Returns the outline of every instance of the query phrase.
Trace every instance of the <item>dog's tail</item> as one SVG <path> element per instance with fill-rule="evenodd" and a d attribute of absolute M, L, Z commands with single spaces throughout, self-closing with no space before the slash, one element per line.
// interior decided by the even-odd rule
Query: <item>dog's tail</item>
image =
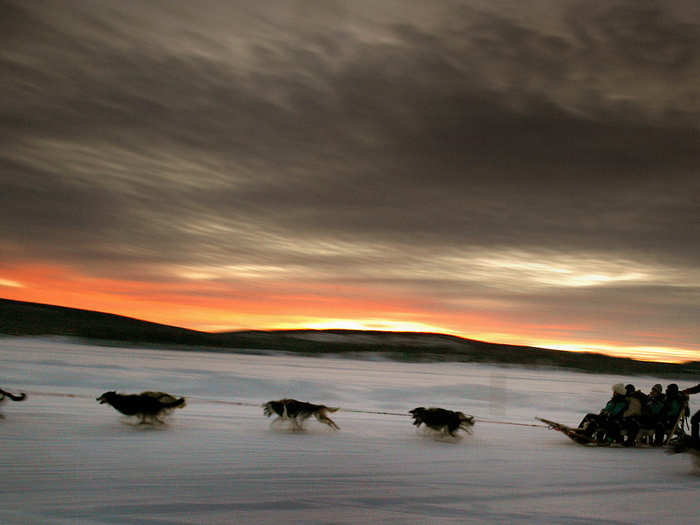
<path fill-rule="evenodd" d="M 336 412 L 341 408 L 339 407 L 330 407 L 324 406 L 324 410 L 327 412 L 331 412 L 332 413 Z"/>
<path fill-rule="evenodd" d="M 164 403 L 164 407 L 168 409 L 181 408 L 185 407 L 186 405 L 186 401 L 185 397 L 180 398 L 168 403 Z"/>
<path fill-rule="evenodd" d="M 21 393 L 17 395 L 7 391 L 0 389 L 0 394 L 1 396 L 5 396 L 12 400 L 13 401 L 23 401 L 27 397 L 25 393 Z"/>

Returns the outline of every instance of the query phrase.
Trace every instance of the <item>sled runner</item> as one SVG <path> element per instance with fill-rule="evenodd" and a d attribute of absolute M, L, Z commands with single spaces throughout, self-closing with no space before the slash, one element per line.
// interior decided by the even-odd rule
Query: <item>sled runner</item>
<path fill-rule="evenodd" d="M 537 417 L 535 419 L 544 423 L 551 429 L 561 432 L 575 442 L 582 445 L 608 446 L 608 442 L 599 443 L 594 439 L 580 432 L 578 428 L 571 427 L 566 425 L 549 420 Z"/>

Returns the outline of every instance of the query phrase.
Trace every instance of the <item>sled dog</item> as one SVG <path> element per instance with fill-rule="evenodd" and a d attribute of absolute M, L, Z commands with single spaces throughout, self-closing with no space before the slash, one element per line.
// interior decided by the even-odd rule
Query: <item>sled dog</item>
<path fill-rule="evenodd" d="M 146 391 L 139 394 L 121 394 L 114 391 L 109 391 L 104 393 L 96 399 L 100 404 L 107 403 L 121 413 L 128 416 L 136 416 L 140 418 L 139 424 L 154 423 L 165 423 L 160 417 L 168 413 L 175 408 L 181 408 L 185 406 L 186 402 L 184 397 L 178 398 L 163 392 Z"/>
<path fill-rule="evenodd" d="M 455 437 L 458 430 L 461 429 L 471 434 L 471 428 L 474 424 L 474 416 L 468 416 L 461 412 L 432 407 L 430 408 L 418 407 L 408 412 L 413 416 L 413 424 L 418 428 L 422 423 L 433 430 Z"/>
<path fill-rule="evenodd" d="M 339 430 L 338 426 L 333 420 L 328 417 L 328 412 L 336 412 L 339 408 L 328 407 L 324 405 L 316 404 L 286 398 L 275 401 L 270 401 L 262 405 L 264 409 L 264 413 L 268 418 L 273 414 L 279 416 L 272 422 L 274 423 L 280 420 L 290 420 L 295 430 L 303 430 L 303 422 L 313 415 L 318 421 L 327 425 L 334 430 Z"/>

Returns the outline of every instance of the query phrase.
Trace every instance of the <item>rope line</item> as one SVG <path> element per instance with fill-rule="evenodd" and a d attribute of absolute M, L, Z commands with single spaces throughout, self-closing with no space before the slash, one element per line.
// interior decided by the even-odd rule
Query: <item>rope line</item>
<path fill-rule="evenodd" d="M 219 400 L 194 396 L 186 396 L 187 400 L 193 400 L 215 404 L 231 405 L 236 406 L 260 407 L 264 404 L 251 402 L 237 401 Z M 401 412 L 370 410 L 347 408 L 339 407 L 340 411 L 365 414 L 384 415 L 405 417 L 409 415 L 409 412 Z M 547 428 L 547 425 L 494 420 L 474 415 L 475 422 L 506 425 Z M 92 396 L 81 394 L 64 393 L 37 391 L 27 391 L 27 394 L 33 396 L 58 397 L 88 399 L 92 399 Z"/>

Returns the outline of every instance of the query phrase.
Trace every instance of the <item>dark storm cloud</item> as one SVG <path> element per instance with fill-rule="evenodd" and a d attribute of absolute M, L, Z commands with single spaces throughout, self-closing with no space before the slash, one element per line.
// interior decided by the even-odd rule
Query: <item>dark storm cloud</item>
<path fill-rule="evenodd" d="M 387 5 L 353 3 L 343 9 L 326 2 L 259 6 L 214 1 L 196 9 L 183 2 L 86 5 L 82 4 L 2 2 L 0 64 L 1 245 L 18 256 L 55 258 L 110 274 L 117 261 L 141 271 L 151 263 L 218 265 L 252 261 L 317 269 L 321 276 L 351 280 L 344 268 L 369 281 L 397 255 L 416 269 L 437 254 L 467 251 L 517 249 L 530 254 L 593 253 L 598 257 L 676 266 L 684 275 L 700 262 L 698 214 L 699 210 L 700 18 L 690 2 L 546 2 L 542 25 L 528 16 L 528 9 L 489 3 L 403 4 L 399 13 L 387 15 Z M 341 250 L 320 249 L 319 243 L 341 243 Z M 479 291 L 465 279 L 459 292 Z M 405 280 L 430 282 L 407 271 Z"/>

